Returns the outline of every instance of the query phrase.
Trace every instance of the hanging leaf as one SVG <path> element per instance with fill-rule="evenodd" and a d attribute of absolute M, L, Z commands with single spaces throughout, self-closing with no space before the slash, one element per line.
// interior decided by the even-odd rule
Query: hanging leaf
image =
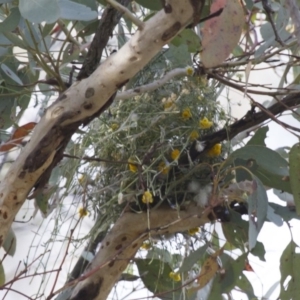
<path fill-rule="evenodd" d="M 14 7 L 12 8 L 11 8 L 9 16 L 4 19 L 0 24 L 0 31 L 1 33 L 6 32 L 10 32 L 16 29 L 20 21 L 21 17 L 18 7 Z"/>
<path fill-rule="evenodd" d="M 221 270 L 217 275 L 214 281 L 208 300 L 223 299 L 218 297 L 224 293 L 227 293 L 231 291 L 237 283 L 238 280 L 243 273 L 242 273 L 244 269 L 247 258 L 247 253 L 243 254 L 235 260 L 226 254 L 224 253 L 221 257 L 222 264 L 223 266 Z"/>
<path fill-rule="evenodd" d="M 300 265 L 300 259 L 299 248 L 294 241 L 291 241 L 284 250 L 280 259 L 280 266 L 281 276 L 280 285 L 281 289 L 279 298 L 282 300 L 298 299 L 300 294 L 300 284 L 299 286 L 300 278 L 300 271 L 299 273 Z M 290 279 L 287 283 L 287 279 L 290 275 Z"/>
<path fill-rule="evenodd" d="M 17 128 L 14 132 L 10 139 L 0 146 L 0 152 L 3 152 L 8 151 L 13 148 L 22 143 L 23 139 L 30 133 L 35 126 L 36 124 L 35 122 L 31 122 Z"/>
<path fill-rule="evenodd" d="M 55 207 L 49 207 L 49 200 L 57 190 L 58 189 L 58 185 L 53 185 L 55 186 L 46 185 L 48 186 L 45 186 L 42 192 L 38 194 L 35 198 L 35 203 L 44 218 L 46 218 L 53 210 L 57 205 L 55 203 Z"/>
<path fill-rule="evenodd" d="M 16 236 L 13 230 L 10 228 L 7 234 L 4 242 L 3 245 L 4 250 L 11 256 L 14 256 L 16 249 Z"/>
<path fill-rule="evenodd" d="M 19 6 L 20 12 L 23 17 L 23 18 L 35 23 L 40 23 L 44 22 L 49 23 L 53 23 L 58 20 L 60 16 L 60 12 L 58 2 L 57 0 L 47 1 L 49 0 L 41 0 L 37 1 L 33 0 L 20 0 L 19 2 Z"/>
<path fill-rule="evenodd" d="M 248 161 L 241 159 L 235 159 L 233 164 L 235 167 L 242 166 L 249 170 L 252 173 L 247 172 L 245 169 L 241 168 L 237 168 L 236 171 L 236 178 L 237 182 L 248 180 L 252 180 L 252 178 L 251 174 L 252 174 L 259 178 L 265 186 L 276 188 L 282 190 L 282 191 L 291 192 L 291 188 L 290 183 L 288 179 L 289 178 L 285 176 L 275 175 L 270 172 L 267 171 L 260 166 L 254 161 L 252 160 Z"/>
<path fill-rule="evenodd" d="M 264 244 L 258 241 L 257 242 L 255 246 L 251 251 L 252 254 L 260 259 L 260 260 L 265 262 L 266 261 L 265 258 L 266 250 L 265 252 Z"/>
<path fill-rule="evenodd" d="M 170 43 L 169 48 L 165 55 L 167 59 L 169 59 L 172 63 L 174 67 L 185 67 L 192 64 L 191 56 L 188 50 L 188 46 L 183 44 L 177 47 L 171 44 Z"/>
<path fill-rule="evenodd" d="M 27 45 L 26 42 L 25 42 L 15 34 L 11 32 L 3 32 L 3 37 L 1 34 L 0 45 L 2 46 L 7 45 L 5 46 L 10 46 L 12 45 L 17 46 L 23 49 L 27 49 Z M 9 40 L 9 44 L 8 42 Z"/>
<path fill-rule="evenodd" d="M 266 191 L 264 187 L 258 178 L 253 179 L 253 192 L 248 198 L 248 203 L 249 225 L 249 249 L 252 250 L 255 246 L 257 241 L 257 237 L 264 223 L 265 219 L 267 215 L 268 205 L 268 199 Z"/>
<path fill-rule="evenodd" d="M 201 45 L 199 36 L 192 30 L 190 29 L 185 29 L 176 36 L 171 42 L 174 46 L 186 45 L 188 46 L 188 50 L 190 53 L 194 53 L 198 51 L 199 51 Z"/>
<path fill-rule="evenodd" d="M 1 260 L 0 263 L 0 286 L 2 286 L 5 282 L 5 274 L 3 266 Z"/>
<path fill-rule="evenodd" d="M 87 21 L 95 19 L 98 17 L 97 11 L 92 10 L 91 8 L 85 5 L 73 2 L 74 1 L 64 0 L 58 0 L 59 7 L 60 11 L 60 18 L 61 18 L 69 20 L 78 20 Z"/>
<path fill-rule="evenodd" d="M 6 64 L 2 63 L 1 66 L 1 68 L 3 72 L 0 73 L 3 75 L 4 75 L 4 74 L 11 79 L 16 83 L 20 85 L 24 85 L 23 84 L 21 80 L 12 69 L 7 66 Z"/>
<path fill-rule="evenodd" d="M 170 252 L 166 249 L 162 249 L 157 247 L 152 247 L 151 250 L 149 250 L 147 254 L 147 258 L 152 259 L 157 259 L 164 262 L 164 263 L 168 263 L 170 266 L 172 263 L 172 256 Z"/>
<path fill-rule="evenodd" d="M 186 257 L 185 258 L 179 270 L 180 273 L 190 271 L 194 265 L 202 259 L 207 250 L 207 245 L 205 245 L 192 252 Z"/>
<path fill-rule="evenodd" d="M 277 152 L 263 146 L 252 145 L 246 146 L 235 151 L 229 156 L 228 161 L 238 158 L 243 159 L 247 161 L 250 167 L 255 161 L 258 166 L 262 167 L 265 170 L 273 174 L 278 175 L 283 177 L 289 175 L 288 166 L 288 162 L 277 153 Z"/>
<path fill-rule="evenodd" d="M 230 210 L 230 222 L 225 222 L 221 223 L 222 225 L 223 232 L 226 238 L 226 239 L 229 243 L 237 248 L 239 248 L 243 245 L 248 241 L 248 230 L 249 232 L 248 226 L 249 228 L 248 222 L 242 219 L 242 216 L 234 211 Z"/>
<path fill-rule="evenodd" d="M 97 17 L 97 12 L 90 9 L 91 8 L 84 5 L 67 0 L 54 0 L 50 1 L 46 0 L 41 0 L 37 1 L 33 0 L 19 0 L 19 6 L 20 12 L 23 17 L 31 22 L 36 23 L 40 23 L 44 22 L 49 23 L 53 23 L 59 19 L 59 18 L 71 20 L 81 20 L 86 21 L 98 18 Z"/>
<path fill-rule="evenodd" d="M 256 297 L 254 293 L 254 292 L 253 288 L 250 282 L 246 276 L 242 273 L 239 277 L 236 282 L 236 286 L 242 290 L 248 297 L 249 299 L 253 299 L 254 300 Z"/>
<path fill-rule="evenodd" d="M 224 61 L 230 54 L 238 43 L 241 35 L 245 20 L 243 8 L 239 0 L 215 0 L 211 6 L 211 14 L 223 8 L 222 14 L 209 20 L 204 23 L 202 44 L 203 49 L 201 53 L 201 61 L 206 68 L 210 68 L 218 65 Z"/>
<path fill-rule="evenodd" d="M 293 219 L 300 220 L 300 216 L 294 211 L 289 207 L 280 205 L 273 203 L 268 204 L 273 208 L 276 214 L 277 214 L 286 222 L 293 220 Z"/>
<path fill-rule="evenodd" d="M 253 137 L 250 139 L 246 145 L 249 146 L 251 145 L 266 146 L 265 141 L 265 140 L 267 136 L 267 132 L 269 131 L 269 127 L 268 126 L 264 126 L 264 127 L 259 128 L 255 133 Z"/>
<path fill-rule="evenodd" d="M 283 221 L 281 217 L 282 216 L 277 215 L 274 210 L 270 205 L 268 205 L 267 218 L 268 221 L 272 222 L 279 227 L 283 225 Z"/>
<path fill-rule="evenodd" d="M 196 281 L 197 283 L 197 289 L 200 289 L 207 285 L 207 284 L 216 274 L 219 268 L 219 267 L 216 256 L 211 256 L 206 259 L 201 268 L 201 271 Z"/>
<path fill-rule="evenodd" d="M 296 207 L 296 211 L 299 216 L 300 214 L 300 145 L 299 143 L 294 145 L 291 149 L 289 154 L 290 174 L 290 180 L 292 191 L 294 198 L 294 203 Z"/>
<path fill-rule="evenodd" d="M 144 284 L 148 289 L 150 291 L 155 294 L 162 293 L 164 295 L 159 297 L 162 299 L 179 299 L 181 293 L 181 285 L 182 285 L 181 281 L 175 281 L 168 275 L 173 271 L 168 264 L 161 261 L 157 259 L 136 259 L 135 262 L 138 268 L 140 276 Z"/>

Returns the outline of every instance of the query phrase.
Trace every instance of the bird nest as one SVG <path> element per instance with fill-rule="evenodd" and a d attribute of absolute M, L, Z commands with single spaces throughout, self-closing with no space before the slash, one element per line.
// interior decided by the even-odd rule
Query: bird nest
<path fill-rule="evenodd" d="M 201 77 L 186 76 L 183 80 L 174 81 L 154 92 L 141 94 L 131 99 L 117 101 L 103 114 L 91 124 L 87 134 L 83 136 L 82 144 L 89 147 L 86 153 L 98 159 L 94 162 L 90 162 L 83 168 L 81 180 L 87 182 L 90 187 L 90 197 L 93 208 L 101 214 L 116 216 L 127 205 L 136 212 L 167 202 L 171 207 L 176 207 L 187 201 L 193 200 L 199 192 L 205 189 L 209 191 L 208 186 L 218 171 L 218 167 L 223 160 L 224 151 L 221 144 L 216 144 L 199 158 L 189 156 L 189 149 L 193 146 L 200 154 L 206 145 L 201 142 L 201 138 L 218 130 L 220 124 L 226 122 L 227 117 L 224 111 L 216 99 L 216 90 L 214 86 L 209 84 L 205 78 Z"/>

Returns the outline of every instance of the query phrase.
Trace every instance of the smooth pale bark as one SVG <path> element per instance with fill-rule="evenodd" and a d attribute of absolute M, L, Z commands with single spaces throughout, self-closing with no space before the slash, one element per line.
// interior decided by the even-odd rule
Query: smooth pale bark
<path fill-rule="evenodd" d="M 102 108 L 116 91 L 148 63 L 161 49 L 171 39 L 191 22 L 195 13 L 189 0 L 169 0 L 166 14 L 163 9 L 145 23 L 143 29 L 138 29 L 134 36 L 115 54 L 110 57 L 88 78 L 75 83 L 63 94 L 57 100 L 46 112 L 36 127 L 30 141 L 13 164 L 0 185 L 0 245 L 1 245 L 17 213 L 31 190 L 53 162 L 57 153 L 66 147 L 67 142 L 75 131 L 81 124 L 85 124 L 98 115 Z"/>
<path fill-rule="evenodd" d="M 30 141 L 13 164 L 0 185 L 0 245 L 2 244 L 15 216 L 26 199 L 31 190 L 44 180 L 48 176 L 45 176 L 61 158 L 63 151 L 72 135 L 80 125 L 87 124 L 98 115 L 117 90 L 122 86 L 148 63 L 161 49 L 167 43 L 198 16 L 198 12 L 193 11 L 198 7 L 198 2 L 186 0 L 168 0 L 165 8 L 149 19 L 119 51 L 111 56 L 103 63 L 96 70 L 89 78 L 74 83 L 66 92 L 59 96 L 56 102 L 48 108 L 41 120 L 35 128 Z M 92 265 L 100 270 L 79 284 L 74 294 L 76 299 L 106 299 L 110 290 L 126 266 L 130 258 L 135 254 L 143 239 L 147 236 L 146 231 L 148 222 L 146 214 L 135 215 L 131 213 L 125 213 L 120 219 L 104 241 L 106 247 L 101 250 Z M 157 210 L 151 214 L 150 224 L 157 226 L 167 225 L 171 222 L 178 220 L 178 213 L 170 210 Z M 86 290 L 92 280 L 94 296 L 77 298 Z M 203 223 L 200 218 L 192 218 L 196 221 L 195 226 Z M 182 230 L 193 227 L 193 222 L 189 222 Z M 99 268 L 102 264 L 107 264 L 105 277 L 103 273 L 104 268 Z M 164 215 L 166 223 L 161 223 Z M 172 229 L 177 232 L 180 227 Z"/>
<path fill-rule="evenodd" d="M 117 221 L 112 229 L 103 240 L 99 251 L 93 260 L 89 269 L 84 276 L 84 280 L 79 282 L 73 292 L 73 296 L 69 299 L 76 300 L 86 299 L 89 300 L 106 300 L 115 283 L 117 282 L 130 261 L 134 256 L 144 240 L 159 234 L 170 234 L 201 226 L 209 221 L 206 214 L 211 211 L 208 208 L 205 213 L 193 203 L 191 203 L 181 211 L 174 210 L 169 207 L 162 207 L 156 210 L 151 210 L 149 214 L 145 213 L 138 214 L 131 212 L 124 213 Z"/>

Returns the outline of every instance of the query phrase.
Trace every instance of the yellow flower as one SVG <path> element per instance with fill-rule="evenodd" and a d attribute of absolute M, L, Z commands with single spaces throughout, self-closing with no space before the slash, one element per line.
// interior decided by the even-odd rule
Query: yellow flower
<path fill-rule="evenodd" d="M 197 228 L 192 228 L 188 230 L 188 234 L 190 235 L 194 235 L 198 232 L 200 232 L 200 230 L 197 226 Z"/>
<path fill-rule="evenodd" d="M 189 137 L 191 141 L 192 139 L 192 141 L 197 139 L 198 137 L 199 139 L 199 133 L 195 130 L 194 130 L 190 133 Z"/>
<path fill-rule="evenodd" d="M 190 93 L 191 92 L 187 89 L 185 88 L 181 91 L 181 95 L 189 95 Z"/>
<path fill-rule="evenodd" d="M 192 76 L 194 72 L 194 70 L 191 66 L 187 66 L 189 67 L 186 67 L 186 73 L 188 76 Z"/>
<path fill-rule="evenodd" d="M 177 95 L 175 93 L 171 93 L 171 95 L 169 99 L 174 102 L 175 102 L 176 98 L 177 100 Z"/>
<path fill-rule="evenodd" d="M 171 272 L 170 271 L 169 276 L 170 278 L 177 282 L 180 281 L 181 281 L 181 277 L 179 273 Z"/>
<path fill-rule="evenodd" d="M 81 218 L 82 218 L 88 215 L 88 212 L 86 208 L 80 207 L 78 211 L 80 219 Z"/>
<path fill-rule="evenodd" d="M 208 155 L 208 156 L 212 157 L 216 157 L 220 155 L 222 150 L 222 145 L 218 143 L 219 144 L 215 144 L 212 148 L 209 149 L 207 153 Z"/>
<path fill-rule="evenodd" d="M 192 116 L 192 112 L 191 114 L 190 108 L 186 108 L 182 111 L 181 116 L 183 120 L 187 120 L 191 118 Z"/>
<path fill-rule="evenodd" d="M 81 186 L 84 186 L 86 182 L 87 178 L 86 175 L 81 175 L 78 177 L 78 181 Z"/>
<path fill-rule="evenodd" d="M 174 149 L 171 153 L 171 157 L 173 160 L 177 160 L 178 159 L 180 155 L 180 151 L 178 149 Z"/>
<path fill-rule="evenodd" d="M 153 203 L 153 197 L 151 193 L 151 191 L 150 193 L 148 189 L 147 191 L 145 191 L 142 198 L 142 202 L 146 204 L 149 203 Z"/>
<path fill-rule="evenodd" d="M 167 175 L 170 169 L 170 167 L 166 166 L 166 163 L 164 162 L 160 162 L 159 167 L 158 165 L 158 169 L 162 174 Z"/>
<path fill-rule="evenodd" d="M 114 131 L 115 131 L 119 128 L 119 124 L 115 123 L 112 123 L 110 126 L 110 128 Z"/>
<path fill-rule="evenodd" d="M 137 163 L 134 159 L 130 158 L 128 159 L 128 163 L 129 161 L 128 166 L 130 171 L 134 173 L 136 173 L 138 169 Z"/>
<path fill-rule="evenodd" d="M 202 119 L 199 121 L 199 127 L 202 129 L 209 129 L 211 126 L 212 128 L 213 122 L 209 121 L 206 117 Z"/>
<path fill-rule="evenodd" d="M 151 244 L 148 242 L 144 242 L 141 247 L 141 249 L 146 250 L 147 250 L 151 248 Z"/>
<path fill-rule="evenodd" d="M 167 99 L 164 98 L 163 101 L 164 110 L 167 110 L 173 107 L 174 105 L 174 101 L 169 98 Z"/>

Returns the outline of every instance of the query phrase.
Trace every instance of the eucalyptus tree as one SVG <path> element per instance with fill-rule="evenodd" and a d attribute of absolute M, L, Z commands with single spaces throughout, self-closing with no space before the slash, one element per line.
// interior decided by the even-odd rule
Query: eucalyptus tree
<path fill-rule="evenodd" d="M 18 246 L 12 227 L 16 214 L 28 199 L 33 199 L 37 210 L 46 218 L 56 218 L 56 228 L 63 226 L 64 218 L 60 212 L 68 195 L 75 195 L 73 206 L 81 204 L 78 214 L 73 217 L 76 222 L 66 238 L 67 249 L 58 269 L 47 265 L 43 273 L 36 272 L 28 261 L 12 280 L 6 280 L 2 261 L 0 268 L 0 283 L 4 292 L 17 293 L 11 286 L 28 276 L 44 278 L 49 272 L 56 275 L 45 299 L 107 299 L 112 289 L 125 281 L 140 282 L 156 297 L 163 299 L 230 299 L 232 291 L 237 289 L 251 299 L 255 298 L 255 291 L 243 271 L 249 270 L 248 257 L 252 254 L 264 261 L 264 244 L 256 239 L 265 222 L 272 222 L 279 226 L 299 217 L 299 144 L 277 151 L 267 148 L 265 141 L 268 130 L 267 121 L 272 120 L 297 136 L 300 129 L 277 119 L 285 110 L 298 119 L 299 93 L 299 24 L 298 5 L 294 0 L 278 1 L 229 0 L 201 1 L 190 0 L 148 1 L 110 0 L 104 1 L 58 0 L 52 1 L 2 0 L 0 29 L 1 123 L 3 133 L 12 132 L 0 146 L 4 166 L 13 154 L 16 158 L 3 176 L 0 186 L 0 243 L 10 256 Z M 281 256 L 280 299 L 295 299 L 299 293 L 295 268 L 299 263 L 296 243 L 292 240 Z M 95 221 L 91 232 L 86 233 L 84 251 L 62 287 L 56 285 L 66 258 L 71 255 L 69 249 L 78 242 L 73 233 L 87 213 Z M 219 102 L 227 87 L 241 91 L 252 106 L 245 116 L 236 121 Z M 252 84 L 248 76 L 263 66 L 283 73 L 278 86 Z M 287 207 L 270 202 L 266 190 L 271 188 L 279 195 L 288 195 L 295 201 Z M 31 105 L 39 105 L 40 119 L 24 124 L 19 122 Z M 265 95 L 273 100 L 264 105 L 256 100 L 257 95 Z M 39 290 L 36 296 L 18 291 L 19 296 L 37 298 L 42 296 Z M 48 245 L 60 238 L 55 233 Z M 293 279 L 286 285 L 288 275 Z"/>

